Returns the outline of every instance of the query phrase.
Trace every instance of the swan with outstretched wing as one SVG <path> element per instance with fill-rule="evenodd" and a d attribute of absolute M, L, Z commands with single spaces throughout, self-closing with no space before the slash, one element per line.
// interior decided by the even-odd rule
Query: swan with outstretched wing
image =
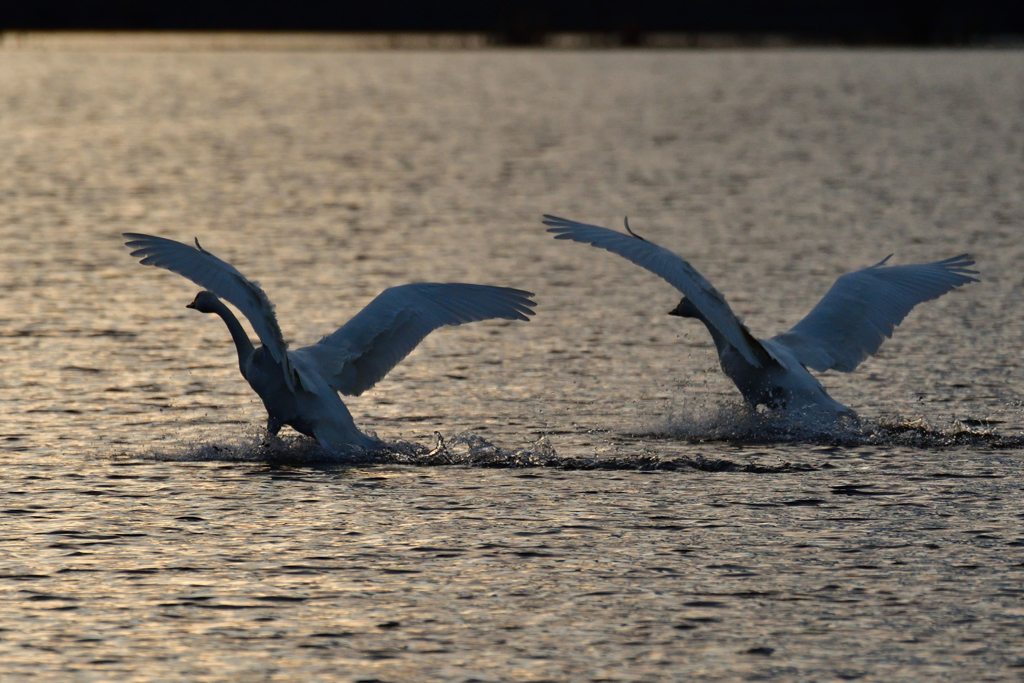
<path fill-rule="evenodd" d="M 241 374 L 261 398 L 268 412 L 267 432 L 275 436 L 285 424 L 315 439 L 328 451 L 339 453 L 370 449 L 378 442 L 360 431 L 338 394 L 359 395 L 378 382 L 431 332 L 441 327 L 491 319 L 529 320 L 535 305 L 530 292 L 502 287 L 457 283 L 414 283 L 386 289 L 344 326 L 310 346 L 289 351 L 278 324 L 272 303 L 257 283 L 249 280 L 235 268 L 202 248 L 197 239 L 195 248 L 173 240 L 136 233 L 124 233 L 132 256 L 140 257 L 140 263 L 174 271 L 204 288 L 187 307 L 220 316 L 228 327 L 237 351 Z M 238 319 L 221 299 L 231 303 L 249 320 L 262 345 L 255 348 Z"/>
<path fill-rule="evenodd" d="M 747 403 L 830 416 L 854 415 L 853 411 L 831 398 L 807 369 L 850 372 L 875 352 L 917 304 L 934 299 L 960 286 L 977 281 L 972 259 L 966 254 L 932 263 L 886 267 L 887 258 L 873 266 L 841 276 L 821 300 L 804 319 L 787 332 L 763 341 L 755 338 L 733 312 L 723 296 L 686 261 L 674 253 L 634 234 L 626 222 L 627 234 L 545 214 L 543 222 L 556 239 L 581 242 L 615 253 L 663 278 L 685 295 L 670 315 L 700 319 L 711 334 L 724 373 L 736 384 Z"/>

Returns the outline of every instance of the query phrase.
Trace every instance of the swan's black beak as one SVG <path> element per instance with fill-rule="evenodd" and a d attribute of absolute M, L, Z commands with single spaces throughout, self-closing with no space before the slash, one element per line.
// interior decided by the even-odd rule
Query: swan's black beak
<path fill-rule="evenodd" d="M 695 318 L 699 317 L 699 311 L 688 298 L 683 297 L 678 305 L 672 310 L 667 313 L 670 315 L 687 318 Z"/>
<path fill-rule="evenodd" d="M 185 306 L 186 308 L 191 309 L 195 309 L 196 307 L 195 305 L 195 301 L 193 301 Z"/>

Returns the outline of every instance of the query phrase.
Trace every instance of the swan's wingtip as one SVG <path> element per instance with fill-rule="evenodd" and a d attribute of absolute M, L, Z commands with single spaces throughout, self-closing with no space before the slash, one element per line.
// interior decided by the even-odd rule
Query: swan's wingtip
<path fill-rule="evenodd" d="M 549 214 L 543 214 L 542 224 L 555 227 L 567 227 L 570 223 L 570 220 Z"/>
<path fill-rule="evenodd" d="M 146 234 L 130 232 L 124 232 L 121 236 L 126 239 L 125 246 L 133 247 L 144 241 L 152 239 L 152 236 Z"/>
<path fill-rule="evenodd" d="M 979 275 L 980 271 L 969 268 L 976 263 L 974 257 L 969 253 L 965 253 L 940 261 L 939 265 L 943 266 L 948 272 L 962 277 L 962 282 L 957 283 L 957 286 L 981 281 L 973 275 Z"/>
<path fill-rule="evenodd" d="M 956 267 L 961 269 L 976 265 L 976 259 L 971 253 L 964 253 L 950 259 L 949 262 Z M 976 274 L 980 271 L 968 271 Z"/>

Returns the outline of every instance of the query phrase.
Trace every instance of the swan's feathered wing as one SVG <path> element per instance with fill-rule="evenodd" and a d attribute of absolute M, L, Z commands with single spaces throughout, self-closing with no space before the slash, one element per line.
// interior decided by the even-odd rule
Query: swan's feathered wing
<path fill-rule="evenodd" d="M 686 261 L 674 253 L 642 238 L 545 214 L 543 223 L 549 227 L 548 232 L 555 234 L 555 239 L 576 241 L 599 247 L 621 256 L 661 277 L 682 292 L 721 333 L 754 367 L 762 367 L 764 354 L 760 344 L 743 326 L 737 318 L 721 293 Z"/>
<path fill-rule="evenodd" d="M 137 233 L 123 233 L 127 239 L 126 245 L 133 250 L 130 255 L 140 258 L 140 263 L 162 268 L 181 275 L 237 307 L 250 322 L 265 348 L 278 363 L 282 365 L 289 387 L 293 388 L 293 374 L 287 354 L 287 346 L 276 319 L 273 305 L 258 284 L 249 280 L 230 264 L 218 258 L 200 247 L 197 240 L 197 248 L 173 240 Z"/>
<path fill-rule="evenodd" d="M 289 352 L 301 372 L 308 367 L 324 377 L 330 386 L 345 395 L 359 395 L 374 385 L 405 357 L 431 332 L 440 327 L 497 318 L 526 321 L 533 312 L 532 293 L 508 288 L 470 284 L 415 283 L 386 289 L 359 313 L 339 329 L 316 344 Z"/>
<path fill-rule="evenodd" d="M 933 263 L 885 267 L 888 258 L 873 266 L 841 276 L 808 315 L 788 332 L 778 335 L 771 340 L 785 345 L 803 365 L 818 371 L 835 370 L 851 372 L 866 358 L 875 354 L 883 342 L 917 304 L 937 298 L 957 287 L 978 280 L 971 276 L 979 272 L 968 268 L 975 262 L 966 254 Z"/>

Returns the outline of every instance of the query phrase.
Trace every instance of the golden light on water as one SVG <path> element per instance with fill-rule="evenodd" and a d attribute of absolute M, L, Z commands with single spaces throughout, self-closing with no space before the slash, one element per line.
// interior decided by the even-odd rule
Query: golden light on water
<path fill-rule="evenodd" d="M 6 50 L 0 54 L 0 444 L 0 625 L 0 660 L 8 677 L 309 681 L 345 675 L 385 680 L 738 678 L 769 674 L 812 679 L 1013 676 L 1018 658 L 1020 554 L 1021 310 L 1019 299 L 1021 160 L 1013 141 L 1024 81 L 1016 52 L 763 51 L 679 52 L 158 52 Z M 622 471 L 265 462 L 264 453 L 301 455 L 313 447 L 288 434 L 273 452 L 258 448 L 265 410 L 241 377 L 221 321 L 184 309 L 198 289 L 180 277 L 138 265 L 121 243 L 125 230 L 200 242 L 260 283 L 274 301 L 285 337 L 297 347 L 329 334 L 388 286 L 418 281 L 467 281 L 535 291 L 539 314 L 528 324 L 487 323 L 437 331 L 370 393 L 346 401 L 359 425 L 422 456 L 440 431 L 458 463 L 625 464 Z M 610 254 L 550 239 L 539 222 L 546 211 L 616 228 L 627 213 L 633 230 L 685 256 L 736 305 L 757 335 L 769 336 L 795 324 L 839 275 L 895 252 L 901 264 L 973 252 L 983 282 L 915 309 L 878 356 L 851 375 L 823 375 L 828 392 L 864 417 L 863 431 L 797 440 L 743 416 L 702 327 L 667 315 L 679 294 L 654 276 Z M 464 457 L 474 444 L 499 454 L 490 460 Z M 678 463 L 676 470 L 637 471 L 638 463 Z"/>

